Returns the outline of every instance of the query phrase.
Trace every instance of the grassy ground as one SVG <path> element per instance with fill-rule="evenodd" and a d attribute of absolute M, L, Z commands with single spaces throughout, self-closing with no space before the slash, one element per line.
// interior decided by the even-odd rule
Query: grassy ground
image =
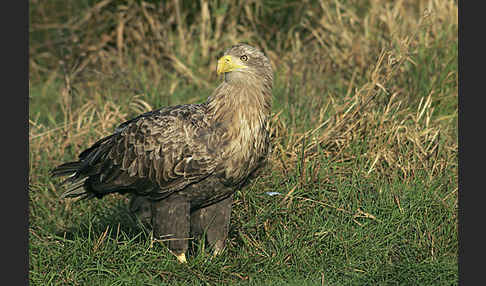
<path fill-rule="evenodd" d="M 458 274 L 457 193 L 457 98 L 458 94 L 457 41 L 457 4 L 453 1 L 266 1 L 221 3 L 217 1 L 167 1 L 166 6 L 144 1 L 32 1 L 30 5 L 30 111 L 29 278 L 31 285 L 225 285 L 457 285 Z M 236 193 L 227 250 L 215 259 L 205 253 L 203 244 L 193 250 L 186 265 L 180 265 L 162 244 L 151 243 L 150 236 L 128 213 L 126 196 L 112 195 L 100 200 L 84 201 L 58 200 L 62 189 L 48 175 L 48 170 L 61 162 L 72 159 L 97 139 L 112 132 L 116 125 L 140 113 L 160 106 L 204 101 L 218 83 L 214 70 L 216 57 L 223 49 L 240 40 L 264 48 L 275 67 L 273 118 L 271 122 L 273 149 L 267 169 L 250 186 Z M 271 197 L 267 192 L 280 193 Z"/>

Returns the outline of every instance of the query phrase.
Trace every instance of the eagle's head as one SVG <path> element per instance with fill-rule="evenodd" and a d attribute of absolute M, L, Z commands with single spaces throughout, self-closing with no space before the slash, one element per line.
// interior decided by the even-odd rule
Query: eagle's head
<path fill-rule="evenodd" d="M 261 51 L 254 47 L 244 44 L 237 44 L 226 50 L 223 55 L 218 61 L 217 70 L 217 74 L 224 74 L 225 81 L 229 83 L 246 82 L 257 79 L 273 81 L 273 71 L 269 60 Z"/>

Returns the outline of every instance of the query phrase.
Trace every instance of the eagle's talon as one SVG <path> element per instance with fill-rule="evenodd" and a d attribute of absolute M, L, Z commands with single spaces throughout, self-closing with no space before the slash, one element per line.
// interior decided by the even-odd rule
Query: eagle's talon
<path fill-rule="evenodd" d="M 177 259 L 180 263 L 187 263 L 187 259 L 186 258 L 185 253 L 180 253 L 182 254 L 175 254 L 175 255 Z"/>

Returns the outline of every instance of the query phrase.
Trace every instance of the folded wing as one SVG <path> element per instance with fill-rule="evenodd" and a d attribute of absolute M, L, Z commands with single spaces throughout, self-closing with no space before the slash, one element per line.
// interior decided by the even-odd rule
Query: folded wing
<path fill-rule="evenodd" d="M 63 196 L 68 197 L 84 196 L 89 197 L 96 196 L 100 197 L 107 193 L 118 192 L 133 192 L 139 194 L 150 194 L 154 197 L 163 197 L 171 193 L 182 189 L 188 185 L 199 181 L 212 174 L 217 164 L 217 157 L 208 145 L 208 127 L 205 121 L 203 107 L 195 105 L 182 105 L 147 113 L 124 123 L 118 127 L 115 133 L 100 140 L 79 155 L 79 161 L 66 163 L 55 168 L 52 172 L 53 176 L 71 175 L 65 182 L 68 186 Z"/>

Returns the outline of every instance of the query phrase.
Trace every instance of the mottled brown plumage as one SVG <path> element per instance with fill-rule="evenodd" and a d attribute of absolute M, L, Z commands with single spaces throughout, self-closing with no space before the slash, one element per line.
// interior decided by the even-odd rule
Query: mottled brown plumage
<path fill-rule="evenodd" d="M 143 114 L 120 125 L 113 134 L 103 138 L 81 153 L 78 161 L 61 165 L 52 170 L 52 176 L 70 176 L 65 182 L 66 190 L 61 197 L 101 197 L 110 193 L 130 193 L 134 195 L 130 205 L 131 210 L 144 221 L 152 225 L 156 237 L 171 235 L 177 239 L 169 241 L 169 248 L 181 259 L 188 246 L 187 238 L 191 233 L 197 237 L 206 232 L 207 240 L 218 253 L 223 249 L 228 230 L 232 194 L 246 183 L 249 176 L 263 164 L 269 149 L 269 135 L 266 127 L 271 108 L 273 75 L 269 60 L 258 50 L 244 43 L 229 48 L 218 62 L 218 73 L 224 74 L 224 80 L 204 104 L 190 104 L 167 107 Z"/>

